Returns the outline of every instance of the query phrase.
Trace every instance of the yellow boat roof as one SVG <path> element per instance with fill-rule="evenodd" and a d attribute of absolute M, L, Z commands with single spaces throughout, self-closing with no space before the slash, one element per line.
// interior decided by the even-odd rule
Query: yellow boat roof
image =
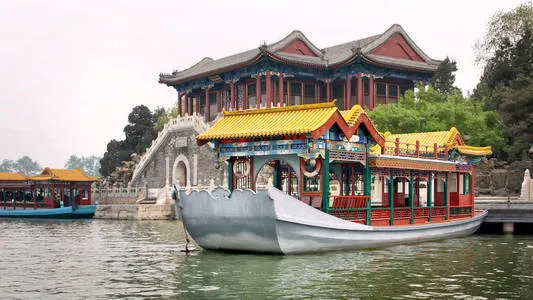
<path fill-rule="evenodd" d="M 29 179 L 37 181 L 48 180 L 66 181 L 81 182 L 88 182 L 97 181 L 99 178 L 86 175 L 81 169 L 55 169 L 45 168 L 41 174 L 29 177 Z"/>

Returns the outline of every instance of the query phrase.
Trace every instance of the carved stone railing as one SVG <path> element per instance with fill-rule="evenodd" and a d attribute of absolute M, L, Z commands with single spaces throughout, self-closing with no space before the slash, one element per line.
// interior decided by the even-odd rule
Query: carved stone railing
<path fill-rule="evenodd" d="M 151 159 L 153 155 L 155 155 L 166 139 L 169 134 L 178 131 L 191 128 L 198 134 L 202 133 L 208 129 L 210 125 L 204 121 L 204 117 L 198 114 L 193 113 L 193 115 L 189 115 L 182 117 L 175 118 L 170 120 L 158 134 L 157 138 L 153 140 L 150 147 L 146 149 L 146 151 L 141 158 L 134 171 L 130 182 L 135 182 Z"/>
<path fill-rule="evenodd" d="M 145 188 L 127 187 L 121 187 L 107 188 L 94 188 L 92 191 L 93 201 L 98 201 L 98 204 L 134 204 L 137 200 L 145 195 Z"/>

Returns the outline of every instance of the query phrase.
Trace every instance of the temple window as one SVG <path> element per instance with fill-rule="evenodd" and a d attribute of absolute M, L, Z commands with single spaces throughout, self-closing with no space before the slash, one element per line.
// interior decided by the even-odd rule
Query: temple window
<path fill-rule="evenodd" d="M 304 104 L 310 104 L 315 103 L 315 84 L 305 84 L 304 89 L 305 96 L 304 99 Z"/>
<path fill-rule="evenodd" d="M 291 82 L 290 85 L 290 94 L 289 105 L 298 105 L 302 104 L 301 93 L 301 82 Z"/>
<path fill-rule="evenodd" d="M 206 99 L 205 95 L 200 95 L 199 100 L 199 107 L 196 107 L 196 111 L 201 115 L 205 115 L 205 107 Z"/>
<path fill-rule="evenodd" d="M 336 105 L 340 110 L 343 110 L 344 108 L 344 85 L 342 84 L 336 84 L 332 86 L 332 97 L 337 100 Z"/>
<path fill-rule="evenodd" d="M 389 90 L 388 88 L 389 95 L 388 100 L 388 104 L 394 104 L 398 102 L 398 86 L 389 84 Z"/>
<path fill-rule="evenodd" d="M 384 83 L 376 83 L 376 92 L 375 105 L 386 104 L 386 84 Z"/>
<path fill-rule="evenodd" d="M 210 121 L 215 119 L 218 112 L 217 111 L 217 97 L 216 92 L 211 92 L 213 93 L 209 93 L 209 119 Z"/>
<path fill-rule="evenodd" d="M 251 83 L 253 84 L 248 84 L 247 88 L 248 92 L 247 91 L 248 107 L 246 108 L 250 108 L 254 109 L 257 108 L 256 93 L 256 87 L 255 83 Z"/>

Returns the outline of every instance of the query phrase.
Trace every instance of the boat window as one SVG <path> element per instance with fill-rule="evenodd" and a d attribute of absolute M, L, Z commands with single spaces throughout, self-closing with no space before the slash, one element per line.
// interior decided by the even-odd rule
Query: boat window
<path fill-rule="evenodd" d="M 470 194 L 471 192 L 470 187 L 471 189 L 471 175 L 469 174 L 461 174 L 462 179 L 461 177 L 460 181 L 459 181 L 463 188 L 461 194 L 466 195 Z"/>
<path fill-rule="evenodd" d="M 457 192 L 457 175 L 456 173 L 452 173 L 450 176 L 449 185 L 449 192 Z"/>
<path fill-rule="evenodd" d="M 81 191 L 82 199 L 88 199 L 88 190 L 86 189 L 82 189 Z"/>
<path fill-rule="evenodd" d="M 438 192 L 444 192 L 444 184 L 443 180 L 438 179 L 437 181 L 436 190 Z"/>
<path fill-rule="evenodd" d="M 52 189 L 48 187 L 44 189 L 44 198 L 47 199 L 52 199 Z"/>

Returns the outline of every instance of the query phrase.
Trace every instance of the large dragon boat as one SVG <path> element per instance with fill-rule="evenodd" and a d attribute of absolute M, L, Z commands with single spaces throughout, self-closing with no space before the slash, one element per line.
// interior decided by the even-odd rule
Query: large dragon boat
<path fill-rule="evenodd" d="M 215 165 L 220 166 L 227 165 L 228 189 L 222 188 L 194 191 L 179 190 L 177 203 L 185 228 L 201 248 L 217 250 L 274 253 L 295 253 L 364 248 L 465 236 L 472 234 L 481 224 L 488 212 L 475 210 L 473 190 L 474 164 L 491 152 L 491 147 L 468 147 L 455 127 L 448 131 L 405 134 L 379 133 L 361 106 L 356 105 L 346 111 L 339 110 L 333 101 L 328 103 L 228 112 L 208 130 L 196 138 L 199 144 L 211 143 L 214 148 Z"/>

